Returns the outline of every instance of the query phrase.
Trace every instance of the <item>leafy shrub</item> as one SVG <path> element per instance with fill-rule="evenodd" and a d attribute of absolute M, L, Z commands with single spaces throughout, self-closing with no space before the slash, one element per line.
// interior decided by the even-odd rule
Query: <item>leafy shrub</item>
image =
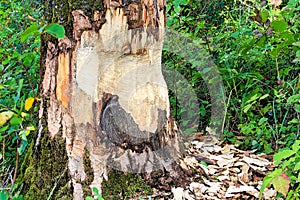
<path fill-rule="evenodd" d="M 297 140 L 292 146 L 291 148 L 281 149 L 278 153 L 274 154 L 274 159 L 275 163 L 278 167 L 272 172 L 264 178 L 260 195 L 267 186 L 273 185 L 276 190 L 288 200 L 291 199 L 300 199 L 299 189 L 300 191 L 300 140 Z"/>
<path fill-rule="evenodd" d="M 279 4 L 272 0 L 268 1 L 223 1 L 171 0 L 167 10 L 169 15 L 168 26 L 184 33 L 193 39 L 201 42 L 206 49 L 213 57 L 214 61 L 222 75 L 228 96 L 227 103 L 226 130 L 223 135 L 227 139 L 240 145 L 243 149 L 254 148 L 262 152 L 271 153 L 283 147 L 292 145 L 294 140 L 299 138 L 299 113 L 296 108 L 298 104 L 294 100 L 299 93 L 300 85 L 299 74 L 299 40 L 300 36 L 299 31 L 300 27 L 299 18 L 299 1 L 290 0 Z M 209 121 L 211 101 L 201 75 L 181 58 L 165 52 L 166 65 L 180 71 L 195 89 L 200 102 L 207 102 L 199 111 L 200 123 L 198 128 L 204 130 Z M 174 116 L 179 116 L 183 113 L 195 109 L 187 109 L 179 106 L 175 97 L 171 95 L 171 100 Z"/>
<path fill-rule="evenodd" d="M 0 1 L 0 36 L 1 40 L 0 57 L 0 134 L 1 151 L 0 160 L 1 165 L 0 172 L 0 179 L 1 195 L 8 195 L 7 192 L 18 193 L 10 188 L 16 188 L 12 185 L 16 177 L 19 163 L 26 150 L 31 131 L 35 130 L 35 118 L 34 114 L 37 110 L 36 108 L 29 110 L 33 106 L 38 88 L 39 76 L 39 37 L 27 39 L 26 44 L 20 42 L 20 34 L 25 28 L 33 23 L 32 19 L 39 17 L 39 5 L 37 1 L 21 1 L 13 0 L 9 1 Z M 28 15 L 32 16 L 30 21 Z M 24 107 L 26 103 L 27 107 Z"/>

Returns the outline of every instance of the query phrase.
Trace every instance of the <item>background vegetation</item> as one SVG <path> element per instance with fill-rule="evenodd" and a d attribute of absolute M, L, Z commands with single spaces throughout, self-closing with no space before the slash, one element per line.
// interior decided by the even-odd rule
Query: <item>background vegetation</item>
<path fill-rule="evenodd" d="M 28 20 L 28 14 L 37 19 L 41 16 L 41 5 L 36 1 L 24 1 L 13 0 L 9 1 L 1 1 L 0 4 L 0 65 L 0 119 L 0 141 L 1 145 L 0 166 L 0 199 L 7 199 L 10 193 L 15 199 L 20 198 L 19 191 L 15 191 L 15 181 L 17 177 L 19 166 L 26 151 L 27 144 L 31 137 L 30 132 L 34 130 L 36 125 L 37 108 L 30 110 L 32 111 L 25 110 L 24 104 L 26 99 L 30 97 L 36 97 L 39 79 L 39 37 L 28 39 L 26 42 L 20 43 L 20 35 L 27 27 L 31 25 L 32 21 Z"/>
<path fill-rule="evenodd" d="M 274 154 L 278 168 L 265 178 L 263 187 L 270 185 L 281 174 L 286 174 L 290 181 L 290 188 L 287 199 L 299 198 L 300 166 L 299 138 L 300 126 L 300 20 L 300 7 L 299 0 L 278 0 L 258 1 L 250 0 L 246 1 L 228 0 L 215 1 L 207 0 L 168 0 L 167 11 L 168 18 L 167 25 L 169 29 L 175 29 L 198 43 L 201 48 L 206 49 L 221 72 L 226 91 L 227 99 L 226 125 L 223 133 L 224 142 L 233 143 L 244 149 L 257 149 L 258 153 Z M 15 183 L 19 167 L 31 137 L 30 133 L 36 129 L 37 107 L 29 109 L 24 107 L 26 100 L 32 103 L 38 99 L 38 86 L 40 81 L 39 68 L 39 37 L 29 37 L 25 42 L 20 42 L 21 34 L 26 28 L 35 23 L 34 19 L 42 21 L 42 7 L 37 0 L 11 0 L 0 2 L 0 98 L 0 141 L 1 147 L 0 164 L 0 199 L 6 199 L 11 198 L 22 199 L 22 183 Z M 204 131 L 210 122 L 211 108 L 211 101 L 207 87 L 201 73 L 197 69 L 197 63 L 190 62 L 175 54 L 164 50 L 163 55 L 163 62 L 166 67 L 174 69 L 184 76 L 196 94 L 199 107 L 192 101 L 178 102 L 177 95 L 186 93 L 187 87 L 179 87 L 183 84 L 178 79 L 172 86 L 170 92 L 170 100 L 174 117 L 185 127 L 186 135 L 199 131 Z M 189 116 L 194 116 L 194 110 L 198 110 L 199 121 Z M 278 193 L 278 197 L 282 197 L 282 193 Z M 15 190 L 17 184 L 19 184 L 18 190 Z"/>

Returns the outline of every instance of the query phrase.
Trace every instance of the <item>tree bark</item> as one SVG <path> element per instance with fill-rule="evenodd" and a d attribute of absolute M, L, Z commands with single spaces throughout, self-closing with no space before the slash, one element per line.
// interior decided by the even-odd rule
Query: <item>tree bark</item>
<path fill-rule="evenodd" d="M 165 0 L 117 1 L 110 0 L 81 2 L 82 0 L 62 1 L 45 1 L 45 21 L 50 22 L 60 22 L 66 29 L 66 37 L 57 41 L 47 36 L 43 38 L 42 45 L 43 76 L 39 114 L 39 129 L 34 143 L 31 147 L 31 159 L 27 158 L 23 166 L 24 176 L 29 180 L 25 181 L 25 191 L 28 198 L 37 197 L 44 198 L 50 195 L 54 195 L 54 199 L 83 199 L 88 188 L 97 187 L 100 191 L 103 178 L 107 178 L 108 169 L 116 169 L 124 172 L 149 174 L 153 171 L 160 170 L 172 171 L 181 150 L 180 139 L 180 130 L 170 115 L 169 108 L 168 90 L 161 69 L 161 55 L 165 24 Z M 179 174 L 173 173 L 174 179 Z M 39 188 L 45 188 L 42 193 Z"/>

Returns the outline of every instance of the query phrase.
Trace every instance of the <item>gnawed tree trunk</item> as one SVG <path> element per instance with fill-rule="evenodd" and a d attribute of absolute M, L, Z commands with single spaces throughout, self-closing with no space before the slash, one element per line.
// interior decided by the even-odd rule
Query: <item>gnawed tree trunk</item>
<path fill-rule="evenodd" d="M 54 198 L 68 198 L 83 199 L 86 188 L 97 187 L 101 192 L 101 183 L 107 176 L 107 169 L 112 168 L 126 172 L 150 174 L 152 171 L 161 169 L 174 172 L 174 163 L 180 152 L 180 133 L 176 124 L 170 115 L 169 108 L 168 90 L 161 71 L 161 54 L 165 23 L 165 1 L 161 0 L 147 1 L 114 1 L 110 0 L 81 2 L 81 0 L 67 1 L 45 1 L 46 21 L 51 22 L 60 21 L 66 28 L 66 37 L 57 42 L 45 37 L 42 44 L 44 70 L 41 91 L 41 101 L 39 113 L 39 130 L 35 143 L 31 148 L 32 161 L 27 158 L 23 169 L 27 167 L 24 175 L 27 179 L 25 190 L 29 198 L 39 197 L 44 199 L 51 190 L 60 191 Z M 170 173 L 175 180 L 179 174 Z M 39 188 L 45 188 L 43 195 Z M 68 194 L 68 189 L 72 190 L 72 195 Z"/>

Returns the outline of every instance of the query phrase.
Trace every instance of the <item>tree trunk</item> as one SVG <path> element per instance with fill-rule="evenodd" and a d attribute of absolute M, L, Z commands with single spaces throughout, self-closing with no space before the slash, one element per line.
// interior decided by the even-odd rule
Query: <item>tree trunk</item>
<path fill-rule="evenodd" d="M 52 195 L 53 199 L 83 199 L 89 188 L 96 187 L 101 191 L 102 178 L 107 178 L 108 169 L 114 169 L 125 172 L 150 174 L 154 170 L 162 170 L 173 171 L 173 162 L 177 159 L 181 149 L 180 140 L 180 132 L 176 124 L 170 115 L 169 108 L 168 90 L 161 71 L 161 54 L 165 23 L 165 0 L 118 1 L 108 0 L 101 1 L 61 0 L 56 1 L 45 1 L 45 18 L 48 23 L 58 21 L 66 28 L 66 38 L 56 41 L 48 36 L 43 37 L 42 46 L 43 76 L 39 114 L 39 129 L 35 141 L 31 146 L 30 153 L 31 158 L 26 158 L 22 168 L 24 172 L 25 185 L 24 189 L 28 199 L 39 197 L 45 199 Z M 174 172 L 173 178 L 177 178 Z"/>

